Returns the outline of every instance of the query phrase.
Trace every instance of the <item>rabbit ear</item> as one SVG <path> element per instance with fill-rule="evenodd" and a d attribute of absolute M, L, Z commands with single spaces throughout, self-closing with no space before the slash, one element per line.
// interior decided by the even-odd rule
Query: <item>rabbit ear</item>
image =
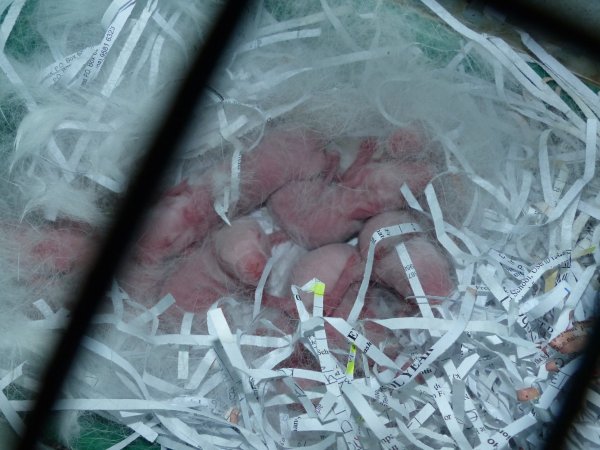
<path fill-rule="evenodd" d="M 342 298 L 345 293 L 353 282 L 359 281 L 362 275 L 362 270 L 357 270 L 361 265 L 362 261 L 358 253 L 354 253 L 349 256 L 343 269 L 338 279 L 333 287 L 329 292 L 330 295 Z"/>
<path fill-rule="evenodd" d="M 190 189 L 187 178 L 177 185 L 169 189 L 164 192 L 164 196 L 175 196 L 180 194 Z"/>
<path fill-rule="evenodd" d="M 371 161 L 375 153 L 378 149 L 379 145 L 375 138 L 366 138 L 361 142 L 355 159 L 342 175 L 341 180 L 342 184 L 349 187 L 358 187 L 362 181 L 359 172 L 360 168 Z"/>
<path fill-rule="evenodd" d="M 339 181 L 340 177 L 339 170 L 341 158 L 339 153 L 335 152 L 325 152 L 326 165 L 322 174 L 325 181 L 328 183 L 335 181 Z"/>
<path fill-rule="evenodd" d="M 290 239 L 289 235 L 282 230 L 277 230 L 268 235 L 268 237 L 271 247 L 282 244 L 286 242 L 290 241 Z"/>
<path fill-rule="evenodd" d="M 349 214 L 347 218 L 354 220 L 365 220 L 374 216 L 381 212 L 381 205 L 377 202 L 368 202 L 359 198 L 356 204 L 361 206 L 355 206 Z"/>

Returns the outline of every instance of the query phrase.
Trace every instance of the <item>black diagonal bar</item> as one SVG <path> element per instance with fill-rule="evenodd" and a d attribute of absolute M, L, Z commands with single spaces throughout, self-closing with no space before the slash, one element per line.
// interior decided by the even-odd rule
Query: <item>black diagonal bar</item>
<path fill-rule="evenodd" d="M 555 450 L 567 448 L 566 441 L 571 427 L 578 415 L 585 405 L 585 399 L 588 388 L 595 375 L 598 365 L 598 358 L 600 355 L 600 314 L 594 319 L 592 331 L 584 348 L 580 363 L 575 373 L 569 379 L 562 391 L 562 401 L 560 410 L 553 423 L 549 429 L 549 433 L 544 442 L 543 450 Z M 596 294 L 596 305 L 600 300 L 600 294 Z"/>
<path fill-rule="evenodd" d="M 78 352 L 79 345 L 113 278 L 123 261 L 146 216 L 146 212 L 158 194 L 158 186 L 172 156 L 183 136 L 191 114 L 200 99 L 201 94 L 215 71 L 222 55 L 243 13 L 251 2 L 247 0 L 228 0 L 221 9 L 206 40 L 173 101 L 168 109 L 153 141 L 140 163 L 139 169 L 134 175 L 125 196 L 118 206 L 115 220 L 110 227 L 94 264 L 76 295 L 76 300 L 69 325 L 61 337 L 54 353 L 49 360 L 33 410 L 26 418 L 24 434 L 15 447 L 19 450 L 33 450 L 41 436 L 51 411 Z"/>

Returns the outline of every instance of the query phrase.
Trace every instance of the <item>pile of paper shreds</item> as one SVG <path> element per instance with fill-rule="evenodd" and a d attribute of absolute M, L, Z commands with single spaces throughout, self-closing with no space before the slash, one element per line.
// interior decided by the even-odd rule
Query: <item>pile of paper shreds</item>
<path fill-rule="evenodd" d="M 512 144 L 496 165 L 498 183 L 485 179 L 460 151 L 461 130 L 438 137 L 447 156 L 448 171 L 463 174 L 473 185 L 472 206 L 459 228 L 445 220 L 440 194 L 431 183 L 419 200 L 406 187 L 402 192 L 412 209 L 426 212 L 434 225 L 436 238 L 455 264 L 457 288 L 451 299 L 434 304 L 419 302 L 421 316 L 372 319 L 377 324 L 395 333 L 400 343 L 411 343 L 410 352 L 394 359 L 384 353 L 384 346 L 369 341 L 358 318 L 369 280 L 374 251 L 379 241 L 403 233 L 402 226 L 388 227 L 373 235 L 363 282 L 350 317 L 323 317 L 323 297 L 328 288 L 318 280 L 292 289 L 300 320 L 294 335 L 280 333 L 272 323 L 272 333 L 254 334 L 228 323 L 222 308 L 235 307 L 235 299 L 225 299 L 206 312 L 207 334 L 193 334 L 191 314 L 185 314 L 178 334 L 157 334 L 162 316 L 176 300 L 169 295 L 150 308 L 135 302 L 116 284 L 109 294 L 113 311 L 97 317 L 90 335 L 81 343 L 83 354 L 63 397 L 55 406 L 57 411 L 95 412 L 126 427 L 131 434 L 109 448 L 120 450 L 138 438 L 168 449 L 383 448 L 458 448 L 463 449 L 538 448 L 560 405 L 561 389 L 575 369 L 595 306 L 600 234 L 600 181 L 595 175 L 600 97 L 524 33 L 521 38 L 530 55 L 517 52 L 500 39 L 467 29 L 433 0 L 421 0 L 439 19 L 435 26 L 461 44 L 442 68 L 464 82 L 463 95 L 470 95 L 468 80 L 479 76 L 468 68 L 475 58 L 482 67 L 485 61 L 495 97 L 486 100 L 501 105 L 523 126 L 536 131 L 537 148 Z M 284 64 L 262 73 L 250 69 L 230 71 L 225 97 L 242 110 L 237 119 L 217 113 L 217 135 L 194 148 L 214 146 L 222 137 L 229 142 L 308 103 L 311 93 L 261 111 L 255 99 L 301 74 L 338 68 L 350 64 L 382 62 L 395 51 L 392 43 L 374 41 L 368 49 L 356 48 L 340 17 L 356 14 L 356 21 L 376 21 L 390 5 L 376 1 L 373 11 L 354 12 L 350 4 L 333 7 L 321 0 L 322 11 L 280 20 L 264 16 L 254 39 L 239 45 L 237 56 L 280 45 L 320 38 L 327 28 L 349 46 L 339 54 L 303 62 L 305 66 L 291 70 Z M 161 16 L 161 2 L 150 1 L 135 19 L 130 17 L 136 3 L 113 1 L 103 42 L 62 59 L 54 77 L 41 77 L 47 87 L 61 82 L 75 92 L 106 72 L 102 95 L 107 98 L 132 71 L 124 70 L 132 57 L 136 77 L 146 65 L 153 68 L 147 82 L 156 82 L 161 40 L 177 38 L 177 16 Z M 585 408 L 573 427 L 570 441 L 581 449 L 600 444 L 600 428 L 594 408 Z M 29 299 L 44 318 L 30 322 L 31 330 L 54 332 L 66 326 L 67 310 L 51 308 L 45 300 Z M 22 431 L 22 413 L 32 408 L 32 401 L 10 398 L 0 392 L 0 410 L 14 431 Z M 0 382 L 4 390 L 12 384 L 35 390 L 35 375 L 24 374 L 24 364 L 4 368 Z M 280 367 L 300 341 L 321 370 Z M 13 64 L 3 55 L 0 67 L 32 110 L 37 107 Z M 349 351 L 343 362 L 330 351 L 323 323 L 328 323 L 347 339 Z M 104 170 L 86 173 L 88 180 L 116 193 L 122 190 L 122 182 Z M 15 0 L 4 19 L 0 36 L 5 43 L 24 3 Z M 104 133 L 108 118 L 97 116 L 98 123 L 70 123 L 80 131 Z M 120 50 L 110 65 L 92 64 L 92 70 L 83 70 L 86 61 Z M 145 24 L 155 21 L 162 28 L 146 46 L 141 38 Z M 56 163 L 71 167 L 55 143 L 47 147 Z M 313 293 L 313 308 L 309 312 L 299 298 L 300 290 Z M 600 396 L 592 384 L 586 402 L 600 408 Z M 129 30 L 128 45 L 111 46 L 123 29 Z M 162 363 L 176 366 L 176 376 L 168 380 Z M 422 290 L 418 275 L 409 278 L 415 295 Z M 395 125 L 396 119 L 382 106 L 381 115 Z M 416 51 L 413 57 L 427 59 L 426 53 Z M 125 311 L 140 310 L 133 320 Z M 106 394 L 120 389 L 120 397 Z"/>

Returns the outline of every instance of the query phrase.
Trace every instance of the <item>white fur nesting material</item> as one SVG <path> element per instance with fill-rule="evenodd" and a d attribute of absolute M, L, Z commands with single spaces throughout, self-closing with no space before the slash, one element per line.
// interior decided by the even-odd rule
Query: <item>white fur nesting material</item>
<path fill-rule="evenodd" d="M 77 447 L 79 415 L 91 411 L 122 425 L 131 434 L 110 444 L 116 450 L 139 438 L 169 449 L 266 448 L 538 448 L 560 402 L 562 386 L 574 369 L 596 307 L 600 185 L 596 174 L 599 98 L 525 34 L 522 39 L 534 57 L 517 53 L 499 38 L 469 31 L 434 1 L 413 2 L 318 0 L 302 2 L 265 1 L 249 14 L 208 93 L 168 175 L 162 195 L 126 269 L 118 277 L 82 346 L 82 354 L 56 408 L 63 413 L 61 440 Z M 1 250 L 3 294 L 0 345 L 0 412 L 17 434 L 22 428 L 22 413 L 30 409 L 44 355 L 68 317 L 68 294 L 93 256 L 97 243 L 151 130 L 220 2 L 119 0 L 87 1 L 74 3 L 6 2 L 0 27 L 1 146 L 4 157 Z M 600 442 L 600 429 L 590 409 L 580 416 L 569 439 L 581 449 Z M 560 96 L 533 67 L 542 68 L 564 92 Z M 594 383 L 587 402 L 600 406 Z"/>

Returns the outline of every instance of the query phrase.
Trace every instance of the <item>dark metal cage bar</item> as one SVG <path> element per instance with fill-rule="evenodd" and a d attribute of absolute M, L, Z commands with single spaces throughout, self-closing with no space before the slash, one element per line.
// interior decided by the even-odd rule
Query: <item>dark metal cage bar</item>
<path fill-rule="evenodd" d="M 216 68 L 239 21 L 249 2 L 238 0 L 229 0 L 223 7 L 188 73 L 145 155 L 141 161 L 139 170 L 133 176 L 126 194 L 118 207 L 115 220 L 109 228 L 96 260 L 79 290 L 69 324 L 47 365 L 46 372 L 42 378 L 42 388 L 38 395 L 34 410 L 27 416 L 25 433 L 17 446 L 18 450 L 34 449 L 48 420 L 48 416 L 75 359 L 81 341 L 94 315 L 102 301 L 113 277 L 126 256 L 129 247 L 143 223 L 147 211 L 156 195 L 160 181 L 179 142 L 182 138 L 192 112 Z"/>

